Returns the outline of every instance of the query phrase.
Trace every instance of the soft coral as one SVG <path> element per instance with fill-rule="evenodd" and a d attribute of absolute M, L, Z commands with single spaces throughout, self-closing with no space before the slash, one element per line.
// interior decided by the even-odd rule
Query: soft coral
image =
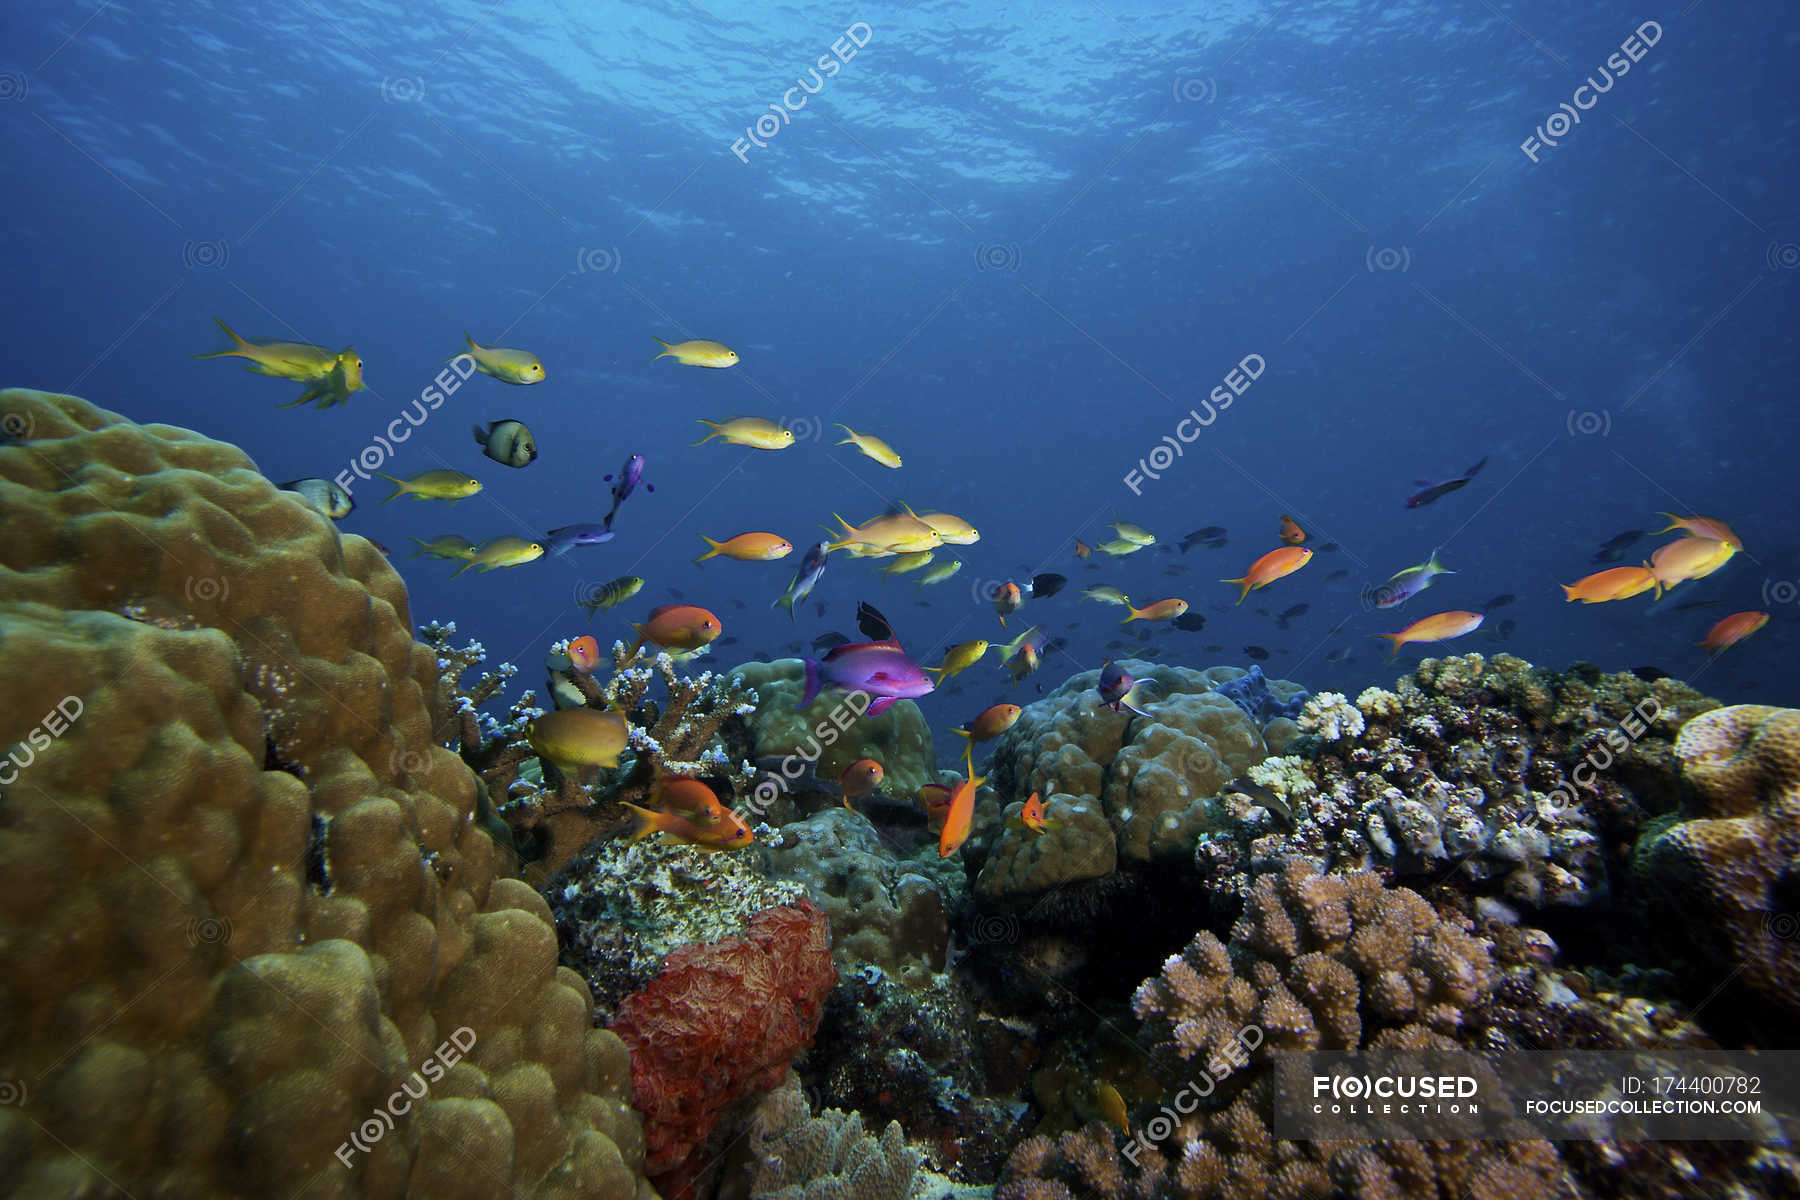
<path fill-rule="evenodd" d="M 647 1146 L 646 1172 L 666 1196 L 684 1192 L 697 1164 L 689 1161 L 706 1142 L 722 1113 L 736 1101 L 776 1086 L 794 1056 L 810 1044 L 819 1024 L 823 1002 L 836 980 L 826 916 L 804 897 L 792 904 L 768 908 L 752 917 L 743 935 L 681 948 L 668 956 L 658 974 L 640 990 L 622 1000 L 610 1028 L 630 1047 L 633 1105 L 644 1115 Z"/>

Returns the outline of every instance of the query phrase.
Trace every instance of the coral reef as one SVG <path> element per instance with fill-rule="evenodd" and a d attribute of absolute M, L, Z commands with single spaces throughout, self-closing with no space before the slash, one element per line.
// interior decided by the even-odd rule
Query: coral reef
<path fill-rule="evenodd" d="M 880 831 L 861 815 L 835 806 L 783 826 L 766 840 L 771 875 L 803 885 L 808 896 L 823 907 L 830 921 L 834 957 L 846 972 L 871 964 L 913 986 L 922 986 L 945 965 L 949 933 L 947 913 L 964 888 L 960 865 L 940 859 L 935 852 L 915 859 L 899 858 L 884 844 Z"/>
<path fill-rule="evenodd" d="M 980 869 L 976 882 L 977 893 L 989 898 L 1024 896 L 1062 885 L 1112 875 L 1117 865 L 1116 839 L 1112 827 L 1094 800 L 1058 793 L 1045 801 L 1048 820 L 1055 825 L 1038 833 L 1021 826 L 1016 819 L 1023 806 L 1019 801 L 1005 808 L 1001 828 Z"/>
<path fill-rule="evenodd" d="M 792 1078 L 766 1096 L 749 1119 L 745 1145 L 745 1162 L 736 1169 L 743 1177 L 736 1186 L 721 1189 L 721 1200 L 750 1196 L 762 1200 L 908 1200 L 915 1190 L 920 1156 L 906 1145 L 900 1124 L 891 1120 L 878 1138 L 865 1134 L 861 1115 L 831 1108 L 813 1116 L 797 1080 Z"/>
<path fill-rule="evenodd" d="M 592 839 L 621 829 L 625 802 L 644 804 L 652 791 L 657 770 L 710 779 L 742 799 L 759 778 L 753 766 L 735 761 L 717 741 L 727 720 L 755 713 L 754 695 L 730 676 L 683 676 L 671 654 L 635 659 L 622 641 L 611 648 L 612 673 L 602 682 L 595 676 L 569 675 L 568 682 L 593 709 L 616 709 L 628 714 L 631 757 L 590 785 L 543 765 L 526 739 L 525 726 L 543 711 L 529 690 L 513 702 L 504 721 L 479 710 L 517 670 L 504 663 L 464 691 L 459 677 L 486 657 L 482 646 L 451 647 L 455 624 L 431 623 L 420 633 L 438 653 L 440 705 L 451 714 L 448 723 L 460 753 L 493 796 L 506 797 L 496 811 L 512 830 L 523 861 L 522 876 L 537 885 L 561 869 Z M 660 704 L 649 696 L 659 679 L 665 696 Z"/>
<path fill-rule="evenodd" d="M 742 935 L 676 949 L 648 985 L 624 998 L 610 1027 L 631 1051 L 630 1073 L 633 1104 L 645 1117 L 646 1169 L 666 1196 L 685 1195 L 704 1164 L 699 1154 L 723 1116 L 735 1103 L 774 1087 L 782 1080 L 794 1056 L 812 1042 L 823 1003 L 835 981 L 825 914 L 805 898 L 757 913 Z"/>
<path fill-rule="evenodd" d="M 1242 705 L 1217 690 L 1245 676 L 1236 668 L 1217 667 L 1201 671 L 1124 659 L 1120 665 L 1141 681 L 1147 681 L 1147 718 L 1108 710 L 1096 693 L 1099 671 L 1083 672 L 1026 708 L 1012 729 L 998 740 L 990 776 L 1001 801 L 1022 800 L 1029 794 L 1097 798 L 1114 834 L 1120 864 L 1189 854 L 1200 834 L 1220 826 L 1229 816 L 1213 801 L 1226 784 L 1268 755 L 1264 729 L 1253 722 Z M 1299 692 L 1298 685 L 1278 680 L 1264 687 L 1283 699 Z M 1274 717 L 1269 726 L 1292 727 L 1286 717 Z"/>
<path fill-rule="evenodd" d="M 1685 724 L 1676 740 L 1675 753 L 1693 790 L 1695 803 L 1672 820 L 1646 832 L 1635 857 L 1641 887 L 1656 899 L 1661 915 L 1708 964 L 1729 969 L 1736 980 L 1790 1018 L 1800 1014 L 1800 879 L 1800 711 L 1741 704 L 1708 712 Z"/>
<path fill-rule="evenodd" d="M 1287 813 L 1272 812 L 1239 795 L 1223 797 L 1232 819 L 1200 837 L 1196 858 L 1212 888 L 1240 894 L 1254 876 L 1300 856 L 1325 869 L 1377 869 L 1405 878 L 1454 877 L 1471 889 L 1534 905 L 1585 905 L 1612 892 L 1614 869 L 1623 865 L 1608 848 L 1629 845 L 1648 814 L 1674 803 L 1671 744 L 1680 723 L 1716 704 L 1671 678 L 1649 683 L 1629 674 L 1604 676 L 1584 667 L 1558 675 L 1503 654 L 1489 661 L 1476 654 L 1424 662 L 1392 692 L 1370 687 L 1353 704 L 1335 692 L 1312 697 L 1296 721 L 1303 735 L 1286 754 L 1252 766 L 1248 777 L 1277 795 Z"/>
<path fill-rule="evenodd" d="M 562 963 L 582 976 L 592 988 L 598 1020 L 608 1023 L 622 997 L 643 987 L 657 973 L 667 955 L 684 945 L 716 941 L 743 932 L 751 918 L 765 909 L 791 902 L 806 892 L 799 884 L 772 881 L 757 867 L 755 854 L 743 851 L 710 854 L 655 838 L 627 844 L 623 839 L 596 840 L 546 883 L 543 889 L 558 931 Z"/>
<path fill-rule="evenodd" d="M 639 1119 L 626 1105 L 627 1055 L 618 1037 L 593 1028 L 586 985 L 556 964 L 555 938 L 543 900 L 518 880 L 495 877 L 495 848 L 477 820 L 477 781 L 456 755 L 434 743 L 438 678 L 433 652 L 411 640 L 404 585 L 372 543 L 340 532 L 296 495 L 275 489 L 237 449 L 171 426 L 139 426 L 73 397 L 12 390 L 0 394 L 15 441 L 0 448 L 0 499 L 8 524 L 0 555 L 0 676 L 7 697 L 0 740 L 25 742 L 46 713 L 58 718 L 6 793 L 0 831 L 0 942 L 9 968 L 0 999 L 7 1075 L 19 1081 L 21 1104 L 0 1109 L 1 1190 L 20 1195 L 237 1195 L 305 1191 L 322 1196 L 646 1196 Z"/>
<path fill-rule="evenodd" d="M 887 794 L 911 799 L 924 784 L 938 782 L 931 732 L 916 702 L 901 699 L 878 717 L 857 714 L 846 706 L 844 695 L 828 689 L 805 708 L 795 709 L 804 692 L 804 667 L 799 659 L 781 659 L 770 662 L 750 662 L 736 668 L 727 677 L 755 691 L 759 703 L 750 721 L 755 758 L 780 760 L 798 756 L 809 761 L 818 779 L 836 781 L 851 763 L 867 757 L 882 764 L 885 774 L 881 790 Z M 833 723 L 834 714 L 846 722 L 841 728 Z"/>

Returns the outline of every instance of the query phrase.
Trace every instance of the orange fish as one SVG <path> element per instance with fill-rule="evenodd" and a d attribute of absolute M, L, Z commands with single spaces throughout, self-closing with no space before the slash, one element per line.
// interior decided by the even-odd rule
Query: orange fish
<path fill-rule="evenodd" d="M 1392 661 L 1403 645 L 1413 642 L 1427 643 L 1448 640 L 1473 631 L 1481 625 L 1485 614 L 1459 610 L 1454 610 L 1420 618 L 1397 633 L 1384 633 L 1370 635 L 1392 640 L 1393 648 L 1388 661 Z"/>
<path fill-rule="evenodd" d="M 722 804 L 714 791 L 701 780 L 690 776 L 664 775 L 658 765 L 651 803 L 662 812 L 680 817 L 696 827 L 710 833 L 719 831 L 720 823 L 741 825 L 743 820 Z"/>
<path fill-rule="evenodd" d="M 1183 615 L 1189 608 L 1188 602 L 1179 598 L 1167 598 L 1139 608 L 1133 608 L 1128 605 L 1129 614 L 1120 624 L 1136 620 L 1157 621 L 1168 620 Z"/>
<path fill-rule="evenodd" d="M 1684 581 L 1703 578 L 1722 567 L 1736 552 L 1736 547 L 1727 542 L 1710 538 L 1684 537 L 1658 548 L 1652 555 L 1651 568 L 1662 588 L 1668 589 Z"/>
<path fill-rule="evenodd" d="M 1746 611 L 1730 615 L 1716 623 L 1699 645 L 1709 650 L 1709 654 L 1715 655 L 1752 635 L 1769 622 L 1770 614 L 1766 612 Z"/>
<path fill-rule="evenodd" d="M 1018 719 L 1022 711 L 1019 705 L 1001 703 L 986 709 L 970 722 L 968 729 L 953 729 L 952 732 L 969 740 L 971 744 L 989 741 L 1010 729 Z"/>
<path fill-rule="evenodd" d="M 874 793 L 884 778 L 885 772 L 881 764 L 873 759 L 864 758 L 858 760 L 845 769 L 837 781 L 842 791 L 843 807 L 853 810 L 850 800 Z"/>
<path fill-rule="evenodd" d="M 1304 542 L 1307 536 L 1301 528 L 1290 516 L 1283 514 L 1281 518 L 1280 537 L 1283 543 L 1290 546 L 1298 545 Z"/>
<path fill-rule="evenodd" d="M 1663 533 L 1679 528 L 1694 537 L 1721 541 L 1731 546 L 1734 550 L 1743 548 L 1741 540 L 1725 522 L 1716 519 L 1698 516 L 1680 517 L 1668 512 L 1659 513 L 1672 523 L 1657 533 Z"/>
<path fill-rule="evenodd" d="M 1022 591 L 1016 583 L 1008 581 L 995 590 L 994 605 L 1004 627 L 1007 615 L 1017 611 L 1023 602 Z"/>
<path fill-rule="evenodd" d="M 719 618 L 704 608 L 686 605 L 663 605 L 652 609 L 647 622 L 633 625 L 639 636 L 626 657 L 633 657 L 647 641 L 661 647 L 672 647 L 682 650 L 692 650 L 709 644 L 723 631 Z"/>
<path fill-rule="evenodd" d="M 601 660 L 599 644 L 593 636 L 588 635 L 572 639 L 567 645 L 566 652 L 570 660 L 572 671 L 582 675 L 590 675 L 599 665 Z"/>
<path fill-rule="evenodd" d="M 715 556 L 723 556 L 742 561 L 773 561 L 784 557 L 793 551 L 793 546 L 790 542 L 776 534 L 765 532 L 746 532 L 735 536 L 722 543 L 701 535 L 711 549 L 694 560 L 697 564 Z"/>
<path fill-rule="evenodd" d="M 1243 584 L 1238 604 L 1242 604 L 1250 591 L 1261 588 L 1298 570 L 1309 562 L 1314 552 L 1310 549 L 1297 546 L 1288 546 L 1268 552 L 1255 561 L 1244 577 L 1221 581 Z"/>
<path fill-rule="evenodd" d="M 958 782 L 952 789 L 939 842 L 940 858 L 946 858 L 957 851 L 967 838 L 971 829 L 977 790 L 987 779 L 983 776 L 976 776 L 972 768 L 972 743 L 966 750 L 966 778 Z"/>
<path fill-rule="evenodd" d="M 918 793 L 921 808 L 925 815 L 929 831 L 933 833 L 940 833 L 943 827 L 953 789 L 940 784 L 927 784 L 921 786 Z"/>
<path fill-rule="evenodd" d="M 710 829 L 696 824 L 677 814 L 653 811 L 628 802 L 621 803 L 636 815 L 636 822 L 629 841 L 635 842 L 653 833 L 663 833 L 672 840 L 688 845 L 707 853 L 744 848 L 754 840 L 752 832 L 739 816 L 727 809 L 721 810 L 731 815 L 731 820 Z"/>
<path fill-rule="evenodd" d="M 1623 599 L 1654 589 L 1656 597 L 1660 598 L 1662 585 L 1648 562 L 1639 566 L 1610 568 L 1587 576 L 1570 585 L 1559 585 L 1564 590 L 1567 602 L 1579 601 L 1587 605 Z"/>
<path fill-rule="evenodd" d="M 1048 819 L 1046 805 L 1039 799 L 1039 793 L 1034 791 L 1023 805 L 1020 811 L 1014 819 L 1016 825 L 1040 835 L 1047 830 L 1061 827 L 1058 822 Z"/>
<path fill-rule="evenodd" d="M 1075 556 L 1079 558 L 1086 558 L 1090 556 L 1092 552 L 1092 548 L 1077 538 L 1075 541 Z"/>

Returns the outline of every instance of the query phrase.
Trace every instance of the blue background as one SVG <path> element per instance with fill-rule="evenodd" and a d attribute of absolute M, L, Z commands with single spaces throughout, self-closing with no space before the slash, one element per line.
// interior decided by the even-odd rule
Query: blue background
<path fill-rule="evenodd" d="M 857 599 L 882 607 L 919 660 L 935 664 L 944 645 L 1037 621 L 1069 644 L 1017 693 L 992 658 L 923 705 L 940 729 L 1119 653 L 1118 609 L 1078 601 L 1078 588 L 1109 582 L 1142 601 L 1180 594 L 1209 620 L 1199 633 L 1160 627 L 1125 650 L 1193 666 L 1249 662 L 1244 647 L 1266 647 L 1268 673 L 1340 690 L 1393 681 L 1375 634 L 1435 611 L 1518 597 L 1450 650 L 1508 651 L 1547 665 L 1658 666 L 1728 700 L 1797 704 L 1794 384 L 1799 225 L 1791 64 L 1800 12 L 1721 0 L 1691 8 L 1544 4 L 981 6 L 692 6 L 388 4 L 51 4 L 26 1 L 0 18 L 0 152 L 8 165 L 5 383 L 74 392 L 139 421 L 175 423 L 242 446 L 272 479 L 337 474 L 420 393 L 462 336 L 537 352 L 549 378 L 525 389 L 477 376 L 400 449 L 387 470 L 462 467 L 487 482 L 473 501 L 379 504 L 387 485 L 360 482 L 345 528 L 391 547 L 420 621 L 449 618 L 533 682 L 549 642 L 582 631 L 618 637 L 653 604 L 677 598 L 717 610 L 731 638 L 712 663 L 780 655 L 830 629 L 853 635 Z M 959 577 L 923 593 L 839 556 L 795 624 L 770 606 L 798 562 L 691 564 L 701 535 L 772 529 L 804 548 L 834 511 L 859 521 L 897 501 L 960 513 L 983 530 Z M 1591 571 L 1598 544 L 1666 509 L 1728 519 L 1747 544 L 1730 566 L 1664 599 L 1567 606 L 1556 586 Z M 409 535 L 531 533 L 604 515 L 607 473 L 640 451 L 657 490 L 626 502 L 613 544 L 450 582 L 452 564 L 406 557 Z M 248 335 L 358 347 L 370 387 L 341 409 L 279 409 L 296 387 L 189 356 L 219 346 L 214 314 Z M 1268 372 L 1138 496 L 1123 478 L 1248 353 Z M 1535 164 L 1519 146 L 1648 18 L 1662 38 Z M 868 44 L 745 162 L 730 147 L 856 21 L 868 24 Z M 1230 577 L 1273 546 L 1282 512 L 1340 547 L 1234 609 Z M 1359 593 L 1438 547 L 1456 571 L 1396 613 L 1369 613 Z M 781 418 L 801 440 L 777 453 L 690 443 L 712 418 Z M 468 427 L 506 416 L 530 424 L 541 459 L 515 472 L 481 458 Z M 1048 569 L 1072 583 L 1000 629 L 982 588 Z M 1162 546 L 1118 562 L 1070 557 L 1074 539 L 1104 541 L 1115 510 L 1160 535 Z M 653 362 L 653 337 L 720 339 L 743 356 L 729 371 Z M 1723 615 L 1767 608 L 1772 625 L 1710 666 L 1694 643 Z M 628 572 L 649 580 L 638 599 L 589 623 L 574 598 Z M 834 445 L 836 420 L 886 438 L 906 459 L 896 472 Z M 1405 509 L 1415 479 L 1455 476 L 1485 454 L 1486 471 L 1432 507 Z M 1173 550 L 1184 533 L 1211 524 L 1231 531 L 1225 549 Z"/>

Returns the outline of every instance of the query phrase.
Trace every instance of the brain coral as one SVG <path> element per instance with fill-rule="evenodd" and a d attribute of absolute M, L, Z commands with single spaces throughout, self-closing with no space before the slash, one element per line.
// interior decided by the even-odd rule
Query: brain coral
<path fill-rule="evenodd" d="M 818 778 L 835 782 L 850 764 L 865 757 L 881 763 L 886 773 L 880 791 L 891 796 L 912 797 L 923 784 L 938 782 L 931 733 L 916 703 L 901 699 L 878 717 L 858 716 L 840 731 L 830 725 L 833 713 L 844 709 L 845 694 L 827 689 L 805 709 L 794 710 L 803 693 L 804 671 L 799 659 L 782 659 L 771 662 L 751 662 L 734 669 L 729 676 L 754 688 L 759 698 L 756 713 L 750 719 L 756 758 L 782 758 L 811 755 Z"/>
<path fill-rule="evenodd" d="M 1218 667 L 1203 671 L 1124 659 L 1120 665 L 1147 686 L 1146 718 L 1111 711 L 1101 705 L 1097 690 L 1099 670 L 1085 671 L 1025 709 L 1012 729 L 998 740 L 990 779 L 1003 801 L 1022 800 L 1030 793 L 1099 798 L 1115 835 L 1118 859 L 1137 862 L 1191 851 L 1197 837 L 1224 819 L 1212 801 L 1226 784 L 1269 754 L 1265 734 L 1236 702 L 1216 689 L 1244 675 L 1236 668 Z M 1287 697 L 1299 686 L 1279 679 L 1270 683 L 1270 692 Z M 1269 725 L 1292 729 L 1286 717 L 1275 717 Z"/>
<path fill-rule="evenodd" d="M 379 552 L 268 482 L 237 449 L 170 426 L 139 426 L 73 397 L 6 390 L 0 403 L 13 443 L 0 447 L 0 501 L 8 531 L 0 553 L 0 739 L 36 750 L 6 787 L 0 831 L 0 1011 L 5 1077 L 21 1104 L 0 1109 L 0 1190 L 23 1195 L 491 1195 L 644 1197 L 641 1123 L 627 1105 L 628 1057 L 618 1037 L 593 1029 L 586 985 L 556 964 L 556 941 L 543 900 L 517 880 L 495 878 L 492 841 L 475 821 L 475 778 L 431 739 L 434 658 L 410 637 L 404 586 Z"/>
<path fill-rule="evenodd" d="M 1800 1013 L 1800 940 L 1796 939 L 1795 903 L 1800 894 L 1800 710 L 1741 705 L 1709 711 L 1687 723 L 1679 732 L 1674 751 L 1698 798 L 1697 812 L 1683 812 L 1683 819 L 1648 834 L 1637 856 L 1648 885 L 1695 944 L 1737 968 L 1745 985 L 1789 1013 Z"/>

